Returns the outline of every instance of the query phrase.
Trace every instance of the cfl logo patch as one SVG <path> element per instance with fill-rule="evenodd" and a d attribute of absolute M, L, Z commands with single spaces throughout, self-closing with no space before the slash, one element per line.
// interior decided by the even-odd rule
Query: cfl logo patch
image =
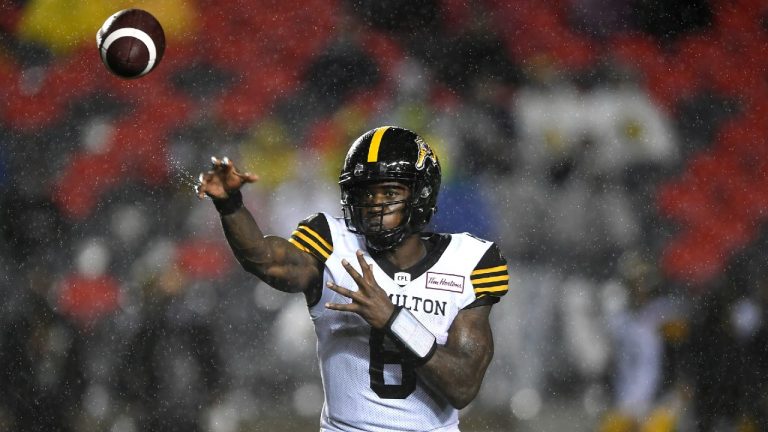
<path fill-rule="evenodd" d="M 402 272 L 398 272 L 394 274 L 394 281 L 400 286 L 404 286 L 410 283 L 411 279 L 411 277 L 410 273 Z"/>

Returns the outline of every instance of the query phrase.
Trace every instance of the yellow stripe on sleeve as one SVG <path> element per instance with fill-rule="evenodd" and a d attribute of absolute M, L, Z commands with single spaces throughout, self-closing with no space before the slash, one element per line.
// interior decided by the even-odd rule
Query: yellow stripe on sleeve
<path fill-rule="evenodd" d="M 495 272 L 506 271 L 507 267 L 506 265 L 497 266 L 497 267 L 482 269 L 476 270 L 472 272 L 470 276 L 474 276 L 482 274 L 491 273 Z"/>
<path fill-rule="evenodd" d="M 509 279 L 509 275 L 501 275 L 503 276 L 498 276 L 490 277 L 479 279 L 475 279 L 471 280 L 472 284 L 475 285 L 479 285 L 479 284 L 495 282 L 502 281 L 508 281 Z"/>
<path fill-rule="evenodd" d="M 317 233 L 306 225 L 302 225 L 297 229 L 305 231 L 321 243 L 325 247 L 327 251 L 331 252 L 333 251 L 333 247 L 327 242 Z"/>
<path fill-rule="evenodd" d="M 311 253 L 308 249 L 299 243 L 294 239 L 293 238 L 289 238 L 288 241 L 296 247 L 301 250 L 308 253 Z"/>
<path fill-rule="evenodd" d="M 293 231 L 292 236 L 298 237 L 311 246 L 325 258 L 327 259 L 329 257 L 329 253 L 327 252 L 314 241 L 310 238 L 304 234 L 298 231 Z"/>
<path fill-rule="evenodd" d="M 498 285 L 493 287 L 479 288 L 474 290 L 476 294 L 481 293 L 500 293 L 508 291 L 508 286 L 509 285 L 506 284 L 502 285 Z"/>
<path fill-rule="evenodd" d="M 385 132 L 390 126 L 384 126 L 376 129 L 372 138 L 368 153 L 367 162 L 377 162 L 379 149 L 382 138 Z"/>

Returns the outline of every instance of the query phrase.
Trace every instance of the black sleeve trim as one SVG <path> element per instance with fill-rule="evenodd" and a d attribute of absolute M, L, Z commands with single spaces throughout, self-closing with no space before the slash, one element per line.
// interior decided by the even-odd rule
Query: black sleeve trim
<path fill-rule="evenodd" d="M 482 306 L 489 306 L 499 302 L 500 301 L 500 297 L 493 295 L 484 294 L 479 297 L 474 301 L 462 309 L 465 310 L 470 309 Z"/>
<path fill-rule="evenodd" d="M 470 280 L 478 300 L 486 297 L 497 298 L 506 294 L 508 290 L 509 280 L 508 266 L 506 260 L 496 244 L 494 243 L 488 249 L 478 263 L 473 271 L 470 275 Z"/>
<path fill-rule="evenodd" d="M 333 247 L 332 238 L 328 221 L 322 213 L 317 213 L 300 222 L 297 228 L 292 234 L 288 241 L 301 250 L 311 254 L 321 262 L 324 263 L 333 251 Z"/>

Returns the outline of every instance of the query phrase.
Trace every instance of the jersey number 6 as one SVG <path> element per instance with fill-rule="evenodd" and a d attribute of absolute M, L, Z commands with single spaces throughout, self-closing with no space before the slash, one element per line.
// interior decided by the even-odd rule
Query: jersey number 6
<path fill-rule="evenodd" d="M 388 345 L 392 345 L 392 349 L 387 349 L 384 345 L 386 334 L 379 330 L 371 329 L 370 342 L 370 364 L 369 368 L 370 382 L 371 389 L 382 399 L 403 399 L 410 395 L 416 389 L 416 374 L 413 364 L 403 357 L 402 353 L 398 350 L 391 341 Z M 401 372 L 401 383 L 397 384 L 386 384 L 384 378 L 384 369 L 385 365 L 399 365 Z"/>

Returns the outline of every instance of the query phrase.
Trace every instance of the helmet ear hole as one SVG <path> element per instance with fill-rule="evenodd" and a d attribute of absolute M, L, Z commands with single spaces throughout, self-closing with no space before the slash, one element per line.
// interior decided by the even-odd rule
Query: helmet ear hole
<path fill-rule="evenodd" d="M 428 198 L 431 193 L 432 192 L 431 187 L 427 186 L 424 186 L 421 190 L 420 194 L 420 198 Z"/>

